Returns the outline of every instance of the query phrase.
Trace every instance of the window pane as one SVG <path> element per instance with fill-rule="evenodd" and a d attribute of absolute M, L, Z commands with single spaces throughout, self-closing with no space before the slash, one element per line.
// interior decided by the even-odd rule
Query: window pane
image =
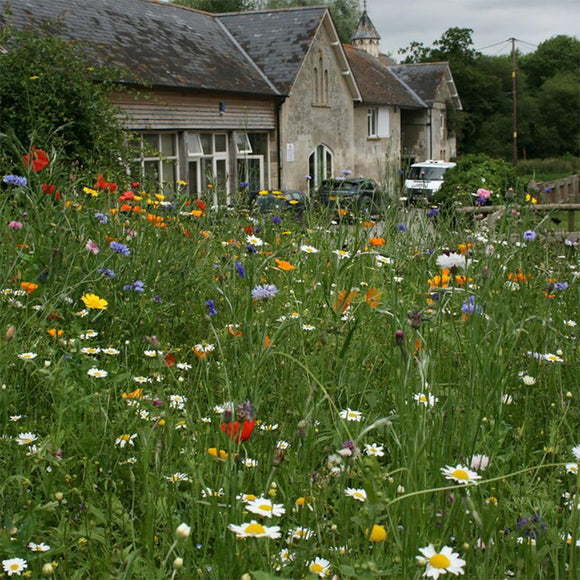
<path fill-rule="evenodd" d="M 333 174 L 333 157 L 331 152 L 327 149 L 326 150 L 326 178 L 331 178 Z"/>
<path fill-rule="evenodd" d="M 237 132 L 235 136 L 235 141 L 238 154 L 239 153 L 252 153 L 252 147 L 249 139 L 247 133 L 241 133 Z"/>
<path fill-rule="evenodd" d="M 226 160 L 216 160 L 216 176 L 217 186 L 221 189 L 226 189 L 226 181 L 227 177 L 226 170 Z"/>
<path fill-rule="evenodd" d="M 161 152 L 166 156 L 174 157 L 176 155 L 175 138 L 175 133 L 166 133 L 161 135 Z"/>
<path fill-rule="evenodd" d="M 159 161 L 144 161 L 144 174 L 146 185 L 147 186 L 159 187 L 159 172 L 160 170 L 159 165 Z"/>
<path fill-rule="evenodd" d="M 190 161 L 188 165 L 188 178 L 189 190 L 191 196 L 199 192 L 198 178 L 199 170 L 199 165 L 197 161 Z"/>
<path fill-rule="evenodd" d="M 157 157 L 159 149 L 159 143 L 158 134 L 143 134 L 144 156 L 147 157 Z"/>
<path fill-rule="evenodd" d="M 163 163 L 163 181 L 164 185 L 172 189 L 176 188 L 175 187 L 175 183 L 176 179 L 175 180 L 176 170 L 176 162 L 172 160 L 166 160 L 161 163 Z"/>
<path fill-rule="evenodd" d="M 213 153 L 212 142 L 212 136 L 211 134 L 203 133 L 204 134 L 200 134 L 200 138 L 203 151 L 205 155 L 208 155 Z"/>
<path fill-rule="evenodd" d="M 190 156 L 203 154 L 203 152 L 199 133 L 188 133 L 188 155 Z"/>
<path fill-rule="evenodd" d="M 227 152 L 227 139 L 225 134 L 216 134 L 215 137 L 215 152 Z"/>
<path fill-rule="evenodd" d="M 312 184 L 317 185 L 316 178 L 315 157 L 315 153 L 312 153 L 309 157 L 309 169 L 308 174 L 311 178 L 312 179 L 308 182 L 310 183 L 314 183 Z"/>

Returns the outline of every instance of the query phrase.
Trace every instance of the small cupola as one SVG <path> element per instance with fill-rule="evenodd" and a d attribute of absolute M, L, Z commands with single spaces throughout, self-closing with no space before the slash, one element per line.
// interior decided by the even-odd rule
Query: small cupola
<path fill-rule="evenodd" d="M 363 50 L 375 57 L 379 57 L 379 46 L 380 36 L 368 15 L 366 8 L 366 2 L 365 0 L 363 12 L 358 25 L 351 39 L 352 44 L 355 48 Z"/>

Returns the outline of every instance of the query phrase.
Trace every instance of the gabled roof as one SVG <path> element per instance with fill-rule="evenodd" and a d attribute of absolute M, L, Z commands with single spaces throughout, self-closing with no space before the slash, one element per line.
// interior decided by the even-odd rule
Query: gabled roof
<path fill-rule="evenodd" d="M 326 12 L 324 7 L 301 8 L 219 14 L 219 18 L 243 48 L 266 75 L 282 93 L 288 94 L 296 78 Z"/>
<path fill-rule="evenodd" d="M 155 86 L 197 89 L 249 94 L 278 95 L 278 91 L 237 44 L 216 16 L 166 3 L 153 2 L 146 0 L 0 0 L 0 27 L 10 22 L 17 28 L 38 27 L 40 20 L 59 19 L 59 23 L 49 25 L 49 31 L 66 39 L 84 42 L 83 49 L 99 64 L 113 65 L 130 71 L 125 80 L 132 83 L 133 74 L 143 82 Z"/>
<path fill-rule="evenodd" d="M 426 104 L 396 76 L 390 68 L 379 58 L 373 56 L 365 51 L 349 45 L 344 45 L 345 50 L 352 70 L 361 93 L 364 102 L 372 104 L 397 105 L 406 108 L 427 108 Z"/>
<path fill-rule="evenodd" d="M 320 7 L 300 7 L 275 10 L 220 14 L 218 16 L 242 47 L 283 95 L 289 95 L 319 29 L 325 28 L 331 39 L 331 44 L 335 50 L 335 54 L 353 99 L 361 101 L 361 95 L 351 73 L 350 67 L 327 8 Z"/>
<path fill-rule="evenodd" d="M 389 68 L 403 81 L 414 90 L 427 105 L 432 106 L 436 100 L 439 87 L 447 83 L 452 96 L 455 107 L 460 110 L 462 107 L 453 79 L 450 68 L 447 62 L 435 62 L 431 63 L 418 63 L 397 65 Z"/>
<path fill-rule="evenodd" d="M 373 39 L 380 40 L 380 36 L 365 9 L 362 14 L 357 28 L 353 34 L 351 40 L 354 41 L 354 40 Z"/>

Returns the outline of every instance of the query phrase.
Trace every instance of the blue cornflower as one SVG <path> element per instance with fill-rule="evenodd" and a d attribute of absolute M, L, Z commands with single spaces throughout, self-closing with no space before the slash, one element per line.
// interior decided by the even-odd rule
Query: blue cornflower
<path fill-rule="evenodd" d="M 398 224 L 395 229 L 403 232 L 407 232 L 408 231 L 406 226 L 402 224 Z"/>
<path fill-rule="evenodd" d="M 246 249 L 248 253 L 253 254 L 257 253 L 258 250 L 253 246 L 252 245 L 248 245 L 247 247 L 246 245 Z"/>
<path fill-rule="evenodd" d="M 535 232 L 531 230 L 528 230 L 524 232 L 523 237 L 524 241 L 532 241 L 536 238 L 536 234 Z"/>
<path fill-rule="evenodd" d="M 246 272 L 244 267 L 240 262 L 236 262 L 235 265 L 237 271 L 240 277 L 243 279 L 246 277 Z"/>
<path fill-rule="evenodd" d="M 246 188 L 250 186 L 250 183 L 248 182 L 242 181 L 240 184 L 240 188 Z"/>
<path fill-rule="evenodd" d="M 276 225 L 278 225 L 281 223 L 282 219 L 278 216 L 272 216 L 271 218 L 271 222 Z"/>
<path fill-rule="evenodd" d="M 115 273 L 114 270 L 106 268 L 100 268 L 99 271 L 104 277 L 109 278 L 113 278 L 115 277 Z"/>
<path fill-rule="evenodd" d="M 97 212 L 94 216 L 99 222 L 101 224 L 107 224 L 108 222 L 108 217 L 102 213 L 101 212 Z"/>
<path fill-rule="evenodd" d="M 472 314 L 476 313 L 478 314 L 482 313 L 482 307 L 475 303 L 475 296 L 470 296 L 467 301 L 464 302 L 462 306 L 462 312 L 465 314 Z"/>
<path fill-rule="evenodd" d="M 119 253 L 127 257 L 130 253 L 129 247 L 125 245 L 115 241 L 114 241 L 110 243 L 110 245 L 111 249 L 117 253 Z"/>
<path fill-rule="evenodd" d="M 3 182 L 9 185 L 13 185 L 17 187 L 25 187 L 27 184 L 27 178 L 22 176 L 17 176 L 8 174 L 3 176 Z"/>
<path fill-rule="evenodd" d="M 216 310 L 214 301 L 210 299 L 205 302 L 205 306 L 208 308 L 208 312 L 210 316 L 214 316 L 218 314 L 217 310 Z"/>
<path fill-rule="evenodd" d="M 568 287 L 568 283 L 566 282 L 557 282 L 555 283 L 554 284 L 553 289 L 557 291 L 562 291 L 567 289 Z"/>
<path fill-rule="evenodd" d="M 427 217 L 429 217 L 430 218 L 436 216 L 437 214 L 438 216 L 439 210 L 438 208 L 433 208 L 428 212 Z"/>
<path fill-rule="evenodd" d="M 136 280 L 136 281 L 130 284 L 123 286 L 124 290 L 129 290 L 140 293 L 143 293 L 145 284 L 142 280 Z"/>
<path fill-rule="evenodd" d="M 352 171 L 348 169 L 343 169 L 342 172 L 343 175 L 351 175 L 352 173 Z"/>
<path fill-rule="evenodd" d="M 150 299 L 155 302 L 160 303 L 162 302 L 162 299 L 160 295 L 155 295 Z"/>
<path fill-rule="evenodd" d="M 267 284 L 262 286 L 259 285 L 255 286 L 251 293 L 252 299 L 259 300 L 273 298 L 277 294 L 278 290 L 276 286 L 271 284 Z"/>

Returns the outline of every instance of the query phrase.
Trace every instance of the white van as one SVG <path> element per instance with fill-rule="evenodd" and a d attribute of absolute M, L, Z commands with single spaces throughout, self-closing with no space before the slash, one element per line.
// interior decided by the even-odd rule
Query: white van
<path fill-rule="evenodd" d="M 436 160 L 429 160 L 411 165 L 405 183 L 405 196 L 403 200 L 409 202 L 422 200 L 432 202 L 435 194 L 442 186 L 445 172 L 450 168 L 455 167 L 456 163 Z"/>

